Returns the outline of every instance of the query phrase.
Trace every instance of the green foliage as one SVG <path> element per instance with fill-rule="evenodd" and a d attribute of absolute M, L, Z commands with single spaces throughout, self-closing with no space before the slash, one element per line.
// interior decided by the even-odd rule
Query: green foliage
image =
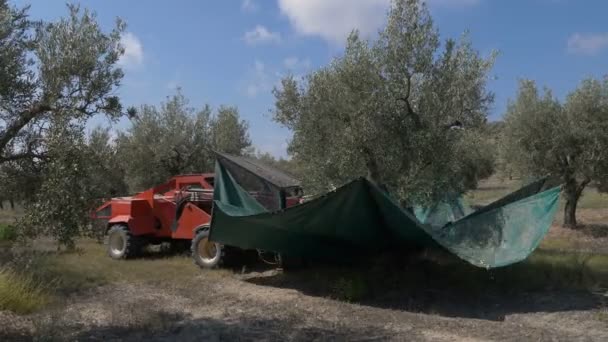
<path fill-rule="evenodd" d="M 67 124 L 61 121 L 51 125 L 48 140 L 48 146 L 49 162 L 45 165 L 44 176 L 41 186 L 35 197 L 34 201 L 26 206 L 26 215 L 19 224 L 25 228 L 24 233 L 30 237 L 44 235 L 53 237 L 59 244 L 70 248 L 74 248 L 74 239 L 83 233 L 88 224 L 88 215 L 91 209 L 91 205 L 96 196 L 93 185 L 90 181 L 89 176 L 91 162 L 84 139 L 83 129 L 77 125 Z"/>
<path fill-rule="evenodd" d="M 26 159 L 45 159 L 46 145 L 44 137 L 45 128 L 52 120 L 85 120 L 95 114 L 103 113 L 114 119 L 123 113 L 118 98 L 112 95 L 124 74 L 116 65 L 124 49 L 118 44 L 125 25 L 119 20 L 113 30 L 108 33 L 103 32 L 97 23 L 95 14 L 87 10 L 81 11 L 78 6 L 68 5 L 69 15 L 53 23 L 30 21 L 27 16 L 27 9 L 12 9 L 5 0 L 0 0 L 0 27 L 4 33 L 0 35 L 2 50 L 0 57 L 1 65 L 6 65 L 0 76 L 0 159 L 0 163 Z"/>
<path fill-rule="evenodd" d="M 263 163 L 286 173 L 298 179 L 301 177 L 300 173 L 300 169 L 296 162 L 292 159 L 276 158 L 267 152 L 254 151 L 248 154 L 249 157 L 257 159 Z"/>
<path fill-rule="evenodd" d="M 474 185 L 478 178 L 486 174 L 488 165 L 493 165 L 493 154 L 488 152 L 473 153 L 470 148 L 478 142 L 493 96 L 486 89 L 486 82 L 495 57 L 483 58 L 472 47 L 466 34 L 458 41 L 448 40 L 442 45 L 427 8 L 422 2 L 413 0 L 394 1 L 388 16 L 388 23 L 375 42 L 363 41 L 355 31 L 348 38 L 344 55 L 333 60 L 329 65 L 307 75 L 302 83 L 290 76 L 283 78 L 280 88 L 274 90 L 275 102 L 274 119 L 292 130 L 294 135 L 288 150 L 301 167 L 305 185 L 308 189 L 321 190 L 340 185 L 356 177 L 366 175 L 374 181 L 386 184 L 393 193 L 409 203 L 430 201 L 448 191 L 459 193 Z M 462 123 L 468 133 L 449 128 L 456 122 Z"/>
<path fill-rule="evenodd" d="M 125 172 L 123 168 L 123 163 L 118 153 L 117 145 L 112 139 L 109 128 L 96 127 L 90 134 L 88 138 L 86 151 L 89 161 L 89 180 L 92 190 L 96 197 L 103 198 L 125 195 L 129 192 L 125 179 Z"/>
<path fill-rule="evenodd" d="M 594 180 L 600 184 L 608 178 L 608 137 L 605 132 L 608 127 L 608 79 L 601 81 L 589 79 L 583 81 L 577 89 L 570 93 L 563 105 L 546 88 L 541 95 L 534 82 L 527 80 L 522 81 L 515 100 L 509 104 L 505 118 L 504 137 L 502 145 L 505 158 L 524 175 L 534 177 L 551 174 L 563 182 L 566 199 L 564 226 L 576 227 L 577 223 L 575 213 L 578 201 L 586 186 Z"/>
<path fill-rule="evenodd" d="M 211 124 L 212 148 L 215 150 L 235 155 L 241 155 L 244 149 L 250 146 L 251 144 L 248 133 L 248 123 L 240 118 L 237 107 L 219 106 L 216 116 L 212 119 Z"/>
<path fill-rule="evenodd" d="M 41 283 L 37 282 L 33 278 L 19 274 L 9 269 L 0 269 L 0 311 L 5 310 L 11 311 L 20 314 L 27 314 L 43 307 L 50 301 L 49 297 Z"/>
<path fill-rule="evenodd" d="M 15 241 L 17 238 L 17 232 L 14 226 L 5 224 L 0 224 L 0 241 Z"/>
<path fill-rule="evenodd" d="M 28 17 L 29 7 L 18 9 L 9 6 L 7 0 L 0 0 L 0 66 L 0 135 L 0 193 L 12 199 L 27 202 L 27 212 L 19 229 L 27 236 L 45 234 L 55 237 L 60 244 L 72 247 L 74 237 L 82 232 L 92 200 L 101 192 L 112 192 L 107 187 L 118 187 L 114 181 L 108 181 L 114 174 L 103 171 L 103 164 L 97 163 L 108 155 L 107 149 L 91 151 L 85 143 L 84 128 L 87 120 L 97 114 L 103 114 L 114 120 L 123 114 L 121 103 L 114 94 L 124 74 L 117 63 L 124 51 L 120 43 L 120 37 L 126 25 L 119 19 L 109 33 L 102 30 L 94 13 L 74 5 L 67 5 L 68 15 L 53 22 L 31 21 Z M 88 178 L 90 172 L 105 179 Z M 97 143 L 102 138 L 93 135 L 93 144 Z"/>
<path fill-rule="evenodd" d="M 247 123 L 241 120 L 235 107 L 221 106 L 217 111 L 216 116 L 212 115 L 211 107 L 207 105 L 199 110 L 189 107 L 188 101 L 179 90 L 158 108 L 150 105 L 142 106 L 137 116 L 132 119 L 132 125 L 125 133 L 121 133 L 117 140 L 117 150 L 119 162 L 126 174 L 127 180 L 132 190 L 141 190 L 164 182 L 169 178 L 178 174 L 204 172 L 210 172 L 214 168 L 212 150 L 216 150 L 240 155 L 250 144 L 247 131 L 248 127 Z"/>
<path fill-rule="evenodd" d="M 145 105 L 140 108 L 137 116 L 132 119 L 132 125 L 126 132 L 119 135 L 117 142 L 118 153 L 129 183 L 131 190 L 142 190 L 164 182 L 172 176 L 182 173 L 209 171 L 212 167 L 211 155 L 208 149 L 210 145 L 211 119 L 211 110 L 209 106 L 196 110 L 188 106 L 188 101 L 179 90 L 174 96 L 168 98 L 165 103 L 161 103 L 160 108 L 150 105 Z"/>

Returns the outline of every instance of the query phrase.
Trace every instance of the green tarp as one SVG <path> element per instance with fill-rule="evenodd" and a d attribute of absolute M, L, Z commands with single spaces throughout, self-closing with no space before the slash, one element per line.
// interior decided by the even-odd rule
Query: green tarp
<path fill-rule="evenodd" d="M 248 249 L 257 249 L 276 252 L 291 256 L 310 258 L 343 258 L 357 254 L 382 252 L 391 249 L 403 249 L 409 246 L 441 246 L 474 265 L 487 268 L 505 266 L 525 259 L 538 245 L 550 227 L 557 209 L 560 187 L 544 190 L 545 180 L 539 180 L 477 211 L 453 220 L 449 219 L 442 225 L 421 223 L 415 216 L 404 210 L 387 194 L 365 179 L 357 179 L 317 199 L 286 209 L 269 212 L 238 184 L 226 169 L 218 162 L 216 168 L 214 208 L 210 234 L 211 240 L 227 245 Z"/>

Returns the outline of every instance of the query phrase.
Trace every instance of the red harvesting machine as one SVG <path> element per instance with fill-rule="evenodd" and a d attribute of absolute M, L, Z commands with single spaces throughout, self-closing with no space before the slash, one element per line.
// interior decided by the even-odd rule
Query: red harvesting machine
<path fill-rule="evenodd" d="M 214 174 L 191 174 L 175 176 L 165 183 L 128 197 L 113 198 L 97 208 L 92 216 L 101 222 L 107 236 L 108 255 L 115 259 L 125 259 L 137 256 L 146 245 L 168 242 L 177 248 L 190 246 L 195 263 L 204 268 L 214 267 L 223 262 L 226 247 L 213 242 L 208 239 L 213 204 Z M 302 190 L 297 180 L 286 176 L 282 179 L 291 179 L 288 186 L 283 185 L 286 195 L 282 203 L 287 207 L 299 204 L 302 198 Z M 244 170 L 260 171 L 260 163 L 247 158 L 220 154 Z M 251 193 L 254 197 L 263 202 L 260 193 Z M 273 170 L 275 176 L 277 171 Z"/>

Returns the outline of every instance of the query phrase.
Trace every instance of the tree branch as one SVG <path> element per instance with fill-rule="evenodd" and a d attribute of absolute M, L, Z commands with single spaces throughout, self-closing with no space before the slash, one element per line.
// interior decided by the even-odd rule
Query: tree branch
<path fill-rule="evenodd" d="M 52 109 L 49 105 L 39 104 L 28 110 L 20 113 L 18 119 L 13 122 L 12 124 L 8 125 L 4 132 L 0 133 L 0 153 L 2 153 L 11 140 L 29 123 L 35 118 L 39 115 L 43 113 Z"/>
<path fill-rule="evenodd" d="M 588 177 L 584 177 L 586 178 L 577 186 L 576 190 L 577 198 L 580 197 L 584 189 L 591 181 L 592 180 Z"/>
<path fill-rule="evenodd" d="M 406 75 L 407 85 L 406 91 L 404 97 L 398 98 L 398 100 L 400 100 L 404 102 L 407 110 L 407 114 L 411 116 L 413 119 L 417 127 L 420 127 L 421 125 L 420 117 L 419 116 L 413 109 L 410 102 L 411 88 L 411 77 L 413 76 L 408 75 L 407 77 Z"/>
<path fill-rule="evenodd" d="M 32 158 L 36 158 L 44 160 L 48 159 L 46 158 L 48 157 L 44 154 L 29 151 L 21 153 L 4 156 L 0 156 L 0 164 L 7 162 L 15 161 L 25 159 Z"/>

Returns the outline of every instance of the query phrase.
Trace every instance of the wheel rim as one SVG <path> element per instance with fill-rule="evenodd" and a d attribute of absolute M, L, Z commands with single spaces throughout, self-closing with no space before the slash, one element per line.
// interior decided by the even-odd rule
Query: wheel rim
<path fill-rule="evenodd" d="M 207 263 L 211 263 L 215 261 L 219 256 L 219 247 L 216 243 L 212 242 L 206 237 L 201 239 L 198 245 L 198 251 L 199 255 L 203 261 L 203 262 Z"/>
<path fill-rule="evenodd" d="M 110 236 L 109 240 L 109 244 L 110 252 L 114 255 L 119 255 L 123 253 L 126 247 L 126 242 L 124 238 L 121 234 L 117 233 L 114 233 Z"/>

